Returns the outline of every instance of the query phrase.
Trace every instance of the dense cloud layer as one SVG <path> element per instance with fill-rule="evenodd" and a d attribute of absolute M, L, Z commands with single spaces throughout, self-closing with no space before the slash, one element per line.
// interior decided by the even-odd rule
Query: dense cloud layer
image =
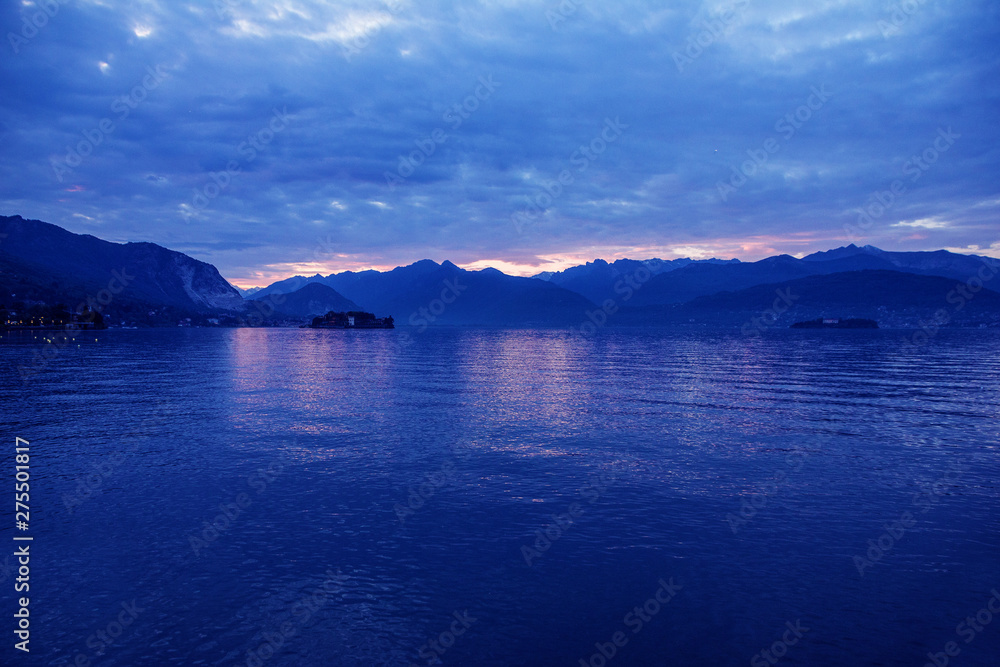
<path fill-rule="evenodd" d="M 730 2 L 644 2 L 404 0 L 338 2 L 225 0 L 186 3 L 50 0 L 3 4 L 4 57 L 0 61 L 0 212 L 37 218 L 113 240 L 150 240 L 215 263 L 225 275 L 246 286 L 289 274 L 403 264 L 423 257 L 533 272 L 602 256 L 735 256 L 751 259 L 776 252 L 800 253 L 856 242 L 896 249 L 952 248 L 1000 254 L 997 73 L 1000 69 L 1000 8 L 988 1 L 909 0 L 896 4 L 842 0 L 734 0 Z"/>

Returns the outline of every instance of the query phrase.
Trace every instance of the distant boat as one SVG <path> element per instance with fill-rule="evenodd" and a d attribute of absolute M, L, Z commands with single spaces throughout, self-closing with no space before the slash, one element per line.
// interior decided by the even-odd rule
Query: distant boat
<path fill-rule="evenodd" d="M 345 329 L 394 329 L 394 321 L 392 317 L 378 318 L 372 313 L 357 311 L 340 312 L 330 311 L 326 315 L 314 318 L 308 328 Z"/>
<path fill-rule="evenodd" d="M 840 319 L 838 318 L 816 318 L 818 319 L 798 322 L 791 325 L 790 328 L 803 329 L 879 329 L 878 324 L 875 320 L 859 318 Z"/>

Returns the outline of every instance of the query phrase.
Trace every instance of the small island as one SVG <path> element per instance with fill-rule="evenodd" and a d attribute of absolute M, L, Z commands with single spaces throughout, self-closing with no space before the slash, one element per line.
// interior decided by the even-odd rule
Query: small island
<path fill-rule="evenodd" d="M 836 318 L 817 318 L 817 319 L 793 323 L 789 328 L 804 329 L 879 329 L 878 324 L 875 320 L 859 318 L 842 319 Z"/>
<path fill-rule="evenodd" d="M 335 329 L 394 329 L 394 321 L 391 316 L 384 318 L 376 318 L 375 314 L 359 311 L 342 312 L 330 311 L 323 316 L 315 317 L 307 327 L 312 328 Z"/>

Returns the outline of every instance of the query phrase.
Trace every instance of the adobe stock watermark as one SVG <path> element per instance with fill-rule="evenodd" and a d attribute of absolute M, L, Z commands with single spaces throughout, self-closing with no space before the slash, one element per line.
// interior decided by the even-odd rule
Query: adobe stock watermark
<path fill-rule="evenodd" d="M 270 317 L 277 312 L 277 308 L 286 302 L 286 295 L 279 293 L 272 293 L 261 299 L 250 299 L 252 311 L 246 317 L 240 316 L 238 320 L 240 325 L 252 327 L 263 325 L 266 318 Z"/>
<path fill-rule="evenodd" d="M 442 281 L 442 289 L 439 297 L 433 299 L 425 305 L 412 312 L 407 321 L 410 326 L 417 327 L 416 334 L 422 334 L 447 311 L 450 306 L 468 289 L 468 285 L 461 284 L 457 275 L 452 279 L 446 279 Z M 394 338 L 400 347 L 406 348 L 413 343 L 413 336 L 407 331 L 401 330 Z"/>
<path fill-rule="evenodd" d="M 749 159 L 741 164 L 738 171 L 734 166 L 728 182 L 717 181 L 717 190 L 722 201 L 726 202 L 729 196 L 745 185 L 767 162 L 771 155 L 778 153 L 783 146 L 776 137 L 768 137 L 762 144 L 761 148 L 746 150 Z M 775 131 L 786 142 L 792 139 L 799 130 L 813 117 L 814 113 L 820 110 L 832 96 L 832 92 L 827 89 L 827 84 L 823 84 L 818 88 L 812 85 L 811 92 L 802 105 L 778 119 L 774 125 Z"/>
<path fill-rule="evenodd" d="M 384 176 L 387 185 L 393 192 L 397 186 L 404 184 L 406 180 L 436 152 L 439 145 L 443 145 L 450 137 L 443 128 L 439 127 L 430 132 L 427 136 L 414 140 L 416 149 L 405 155 L 399 155 L 398 165 L 395 172 L 384 171 Z M 478 77 L 478 86 L 460 102 L 454 103 L 442 116 L 442 120 L 449 125 L 452 131 L 457 131 L 480 107 L 482 102 L 487 101 L 502 85 L 494 80 L 492 74 Z"/>
<path fill-rule="evenodd" d="M 784 294 L 779 287 L 775 291 L 776 297 L 772 304 L 771 308 L 765 310 L 758 316 L 753 317 L 742 325 L 740 330 L 743 335 L 749 335 L 760 336 L 762 332 L 772 327 L 786 311 L 787 312 L 800 297 L 791 293 L 791 288 L 785 288 Z"/>
<path fill-rule="evenodd" d="M 957 283 L 953 289 L 949 291 L 945 298 L 947 302 L 953 306 L 953 312 L 957 313 L 964 309 L 986 285 L 991 280 L 1000 272 L 1000 261 L 982 258 L 983 265 L 979 268 L 975 275 L 971 276 L 963 282 Z M 926 345 L 936 336 L 941 327 L 946 325 L 952 321 L 952 315 L 947 309 L 941 308 L 936 311 L 930 322 L 919 321 L 920 329 L 902 338 L 903 349 L 909 349 Z"/>
<path fill-rule="evenodd" d="M 843 230 L 850 242 L 856 242 L 863 238 L 865 233 L 872 227 L 877 220 L 884 216 L 907 191 L 907 187 L 903 179 L 894 179 L 887 189 L 871 193 L 867 205 L 857 209 L 857 224 L 845 223 Z M 938 127 L 938 135 L 921 153 L 912 155 L 902 166 L 903 175 L 908 176 L 911 183 L 916 183 L 956 142 L 962 135 L 954 132 L 950 126 L 946 130 Z"/>
<path fill-rule="evenodd" d="M 269 630 L 261 634 L 262 641 L 254 648 L 246 649 L 245 660 L 242 664 L 246 667 L 261 667 L 274 656 L 280 652 L 288 640 L 296 635 L 299 627 L 305 624 L 328 604 L 331 596 L 341 593 L 350 576 L 342 574 L 340 569 L 335 574 L 331 568 L 325 572 L 326 579 L 315 588 L 303 595 L 299 599 L 290 609 L 295 622 L 288 620 L 276 624 Z"/>
<path fill-rule="evenodd" d="M 57 358 L 64 348 L 70 345 L 78 331 L 84 329 L 77 323 L 70 323 L 65 329 L 54 334 L 42 349 L 34 351 L 31 365 L 18 365 L 19 376 L 24 384 L 47 368 L 50 362 Z M 96 321 L 96 316 L 112 303 L 115 297 L 126 289 L 135 276 L 127 273 L 126 266 L 119 271 L 113 269 L 111 278 L 104 289 L 98 291 L 96 295 L 88 295 L 86 299 L 78 304 L 75 313 L 84 316 L 84 321 L 91 322 Z"/>
<path fill-rule="evenodd" d="M 789 648 L 797 644 L 810 628 L 802 626 L 801 620 L 797 619 L 794 624 L 788 620 L 785 624 L 786 628 L 781 638 L 772 643 L 770 647 L 762 650 L 753 656 L 750 661 L 752 667 L 767 667 L 775 664 L 788 653 Z"/>
<path fill-rule="evenodd" d="M 122 452 L 114 452 L 91 466 L 92 472 L 78 477 L 75 493 L 65 493 L 61 496 L 67 513 L 72 514 L 76 508 L 95 495 L 101 488 L 105 480 L 110 478 L 113 474 L 122 464 L 127 456 Z"/>
<path fill-rule="evenodd" d="M 710 46 L 729 35 L 743 16 L 751 0 L 738 0 L 731 5 L 725 8 L 714 18 L 702 21 L 703 30 L 688 37 L 687 45 L 682 52 L 676 50 L 671 54 L 679 73 L 683 73 L 684 69 L 695 62 Z"/>
<path fill-rule="evenodd" d="M 401 0 L 383 0 L 390 14 L 389 18 L 380 18 L 366 26 L 361 33 L 351 38 L 346 44 L 342 44 L 342 54 L 349 63 L 354 56 L 359 54 L 370 45 L 372 35 L 392 22 L 392 18 L 401 12 L 405 8 L 405 3 Z"/>
<path fill-rule="evenodd" d="M 85 644 L 88 650 L 93 651 L 92 655 L 80 652 L 74 658 L 72 664 L 76 667 L 90 667 L 92 661 L 102 657 L 135 621 L 145 609 L 137 605 L 136 599 L 129 602 L 120 602 L 121 609 L 102 627 L 87 637 Z"/>
<path fill-rule="evenodd" d="M 439 297 L 432 300 L 427 306 L 421 307 L 407 318 L 410 325 L 418 327 L 417 333 L 423 333 L 427 328 L 431 324 L 446 311 L 448 306 L 454 303 L 469 286 L 460 284 L 457 276 L 452 279 L 445 279 L 442 283 L 443 287 Z"/>
<path fill-rule="evenodd" d="M 71 515 L 81 506 L 99 493 L 105 482 L 113 477 L 116 472 L 127 459 L 129 455 L 134 454 L 138 447 L 138 436 L 149 437 L 144 431 L 162 425 L 165 411 L 172 404 L 163 400 L 158 400 L 154 412 L 140 423 L 135 425 L 133 430 L 123 435 L 120 440 L 130 442 L 127 451 L 117 451 L 103 457 L 88 468 L 89 472 L 79 475 L 76 479 L 76 486 L 73 493 L 62 493 L 62 501 L 67 513 Z"/>
<path fill-rule="evenodd" d="M 576 14 L 577 10 L 583 5 L 583 0 L 561 0 L 557 6 L 553 9 L 546 10 L 545 16 L 552 30 L 557 31 L 560 25 Z"/>
<path fill-rule="evenodd" d="M 577 326 L 572 326 L 568 329 L 573 336 L 592 336 L 609 321 L 609 317 L 617 313 L 620 309 L 617 299 L 604 299 L 597 309 L 590 311 L 585 311 L 586 319 Z M 654 275 L 647 265 L 638 268 L 634 271 L 616 281 L 613 287 L 615 293 L 621 295 L 622 303 L 628 302 Z"/>
<path fill-rule="evenodd" d="M 572 502 L 564 514 L 551 514 L 552 522 L 542 528 L 535 531 L 536 538 L 532 546 L 526 544 L 521 546 L 521 553 L 527 565 L 531 567 L 532 561 L 540 557 L 551 548 L 554 543 L 562 537 L 571 525 L 585 513 L 586 508 L 579 502 Z M 587 485 L 577 490 L 577 494 L 589 504 L 593 504 L 606 493 L 611 485 L 618 480 L 618 476 L 601 474 L 591 478 Z"/>
<path fill-rule="evenodd" d="M 528 206 L 511 215 L 511 221 L 519 235 L 523 232 L 525 225 L 538 219 L 553 202 L 557 198 L 563 194 L 565 188 L 575 183 L 575 178 L 569 169 L 562 169 L 553 181 L 543 182 L 541 190 L 532 197 Z M 588 142 L 579 146 L 569 157 L 570 164 L 576 167 L 577 173 L 583 173 L 604 154 L 608 147 L 619 139 L 625 130 L 631 126 L 621 122 L 617 115 L 614 120 L 606 117 L 603 128 Z"/>
<path fill-rule="evenodd" d="M 952 461 L 950 467 L 940 478 L 933 482 L 918 481 L 917 484 L 920 490 L 914 493 L 912 499 L 913 506 L 922 508 L 920 513 L 926 513 L 940 502 L 940 497 L 946 494 L 948 488 L 955 483 L 961 474 L 966 472 L 970 469 L 958 461 Z"/>
<path fill-rule="evenodd" d="M 461 612 L 455 610 L 452 615 L 454 619 L 450 623 L 449 628 L 421 645 L 417 651 L 418 657 L 426 660 L 427 665 L 441 664 L 440 658 L 453 646 L 458 638 L 465 634 L 478 619 L 470 615 L 468 609 Z M 411 663 L 409 667 L 417 667 L 416 663 Z"/>
<path fill-rule="evenodd" d="M 890 13 L 887 19 L 878 19 L 877 26 L 883 37 L 887 39 L 892 36 L 901 32 L 902 26 L 928 2 L 928 0 L 903 0 L 889 7 Z"/>
<path fill-rule="evenodd" d="M 863 556 L 855 555 L 852 560 L 861 577 L 865 576 L 865 570 L 882 560 L 917 522 L 912 512 L 908 510 L 902 512 L 898 520 L 883 525 L 884 532 L 876 539 L 867 540 L 868 548 Z M 939 502 L 938 498 L 945 493 L 944 489 L 953 484 L 959 475 L 969 469 L 959 462 L 952 462 L 950 467 L 937 482 L 929 484 L 920 484 L 921 490 L 914 494 L 911 501 L 912 507 L 919 508 L 922 514 L 927 512 Z"/>
<path fill-rule="evenodd" d="M 115 114 L 114 118 L 104 117 L 92 128 L 81 131 L 83 138 L 72 146 L 66 145 L 66 155 L 60 160 L 50 160 L 55 177 L 60 182 L 76 168 L 101 145 L 136 108 L 148 97 L 149 93 L 157 88 L 168 75 L 161 64 L 155 67 L 147 66 L 145 76 L 126 94 L 118 97 L 110 104 L 110 111 Z"/>
<path fill-rule="evenodd" d="M 983 632 L 992 621 L 995 616 L 1000 616 L 1000 592 L 994 587 L 990 592 L 992 595 L 981 608 L 973 615 L 968 616 L 962 621 L 958 623 L 955 629 L 956 634 L 968 644 L 975 640 L 978 635 Z M 940 652 L 935 653 L 927 652 L 928 661 L 923 667 L 945 667 L 950 663 L 951 659 L 958 656 L 962 651 L 957 641 L 948 641 Z"/>
<path fill-rule="evenodd" d="M 407 517 L 412 515 L 419 509 L 442 488 L 453 482 L 457 472 L 453 461 L 449 460 L 440 466 L 440 470 L 427 474 L 423 482 L 415 487 L 410 485 L 406 505 L 396 503 L 393 509 L 400 523 L 404 523 Z"/>
<path fill-rule="evenodd" d="M 633 636 L 639 633 L 676 595 L 683 588 L 683 584 L 675 583 L 672 576 L 667 582 L 662 577 L 657 580 L 659 587 L 653 595 L 642 604 L 636 606 L 623 617 L 622 623 L 631 630 Z M 596 642 L 594 645 L 597 650 L 588 659 L 580 658 L 579 663 L 580 667 L 603 667 L 615 657 L 620 649 L 627 645 L 630 638 L 624 631 L 619 630 L 613 633 L 608 642 Z"/>
<path fill-rule="evenodd" d="M 63 5 L 67 4 L 69 0 L 36 0 L 34 5 L 40 9 L 30 15 L 21 15 L 22 25 L 18 33 L 8 32 L 7 38 L 15 55 L 19 54 L 21 47 L 33 39 L 48 25 L 50 20 L 56 16 Z"/>
<path fill-rule="evenodd" d="M 201 551 L 217 540 L 233 526 L 236 521 L 245 510 L 253 504 L 253 500 L 247 492 L 241 491 L 235 495 L 232 501 L 218 505 L 219 513 L 211 521 L 205 520 L 200 533 L 189 535 L 188 540 L 195 555 L 200 557 Z M 260 468 L 246 479 L 246 484 L 260 496 L 283 472 L 284 466 L 278 462 L 273 462 L 266 468 Z"/>
<path fill-rule="evenodd" d="M 271 118 L 258 130 L 248 135 L 246 139 L 234 147 L 241 159 L 228 161 L 224 170 L 209 173 L 210 179 L 201 188 L 195 188 L 190 205 L 182 203 L 180 210 L 186 222 L 190 223 L 196 212 L 206 209 L 212 200 L 216 198 L 229 187 L 234 177 L 242 171 L 243 166 L 252 163 L 267 147 L 279 133 L 286 129 L 290 118 L 286 106 L 279 110 L 273 107 Z"/>

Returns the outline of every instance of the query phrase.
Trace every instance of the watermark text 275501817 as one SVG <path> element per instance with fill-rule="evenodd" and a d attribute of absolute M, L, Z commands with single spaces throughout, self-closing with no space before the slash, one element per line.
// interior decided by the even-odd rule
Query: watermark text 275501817
<path fill-rule="evenodd" d="M 30 451 L 29 442 L 17 436 L 15 445 L 15 525 L 19 531 L 27 532 L 29 528 L 30 514 Z M 17 610 L 14 615 L 16 626 L 13 633 L 22 641 L 14 643 L 16 649 L 29 653 L 30 625 L 29 598 L 25 596 L 18 599 Z M 30 544 L 22 544 L 14 552 L 18 567 L 14 588 L 16 593 L 25 593 L 29 592 L 30 567 Z M 31 536 L 15 534 L 13 540 L 30 542 Z"/>

